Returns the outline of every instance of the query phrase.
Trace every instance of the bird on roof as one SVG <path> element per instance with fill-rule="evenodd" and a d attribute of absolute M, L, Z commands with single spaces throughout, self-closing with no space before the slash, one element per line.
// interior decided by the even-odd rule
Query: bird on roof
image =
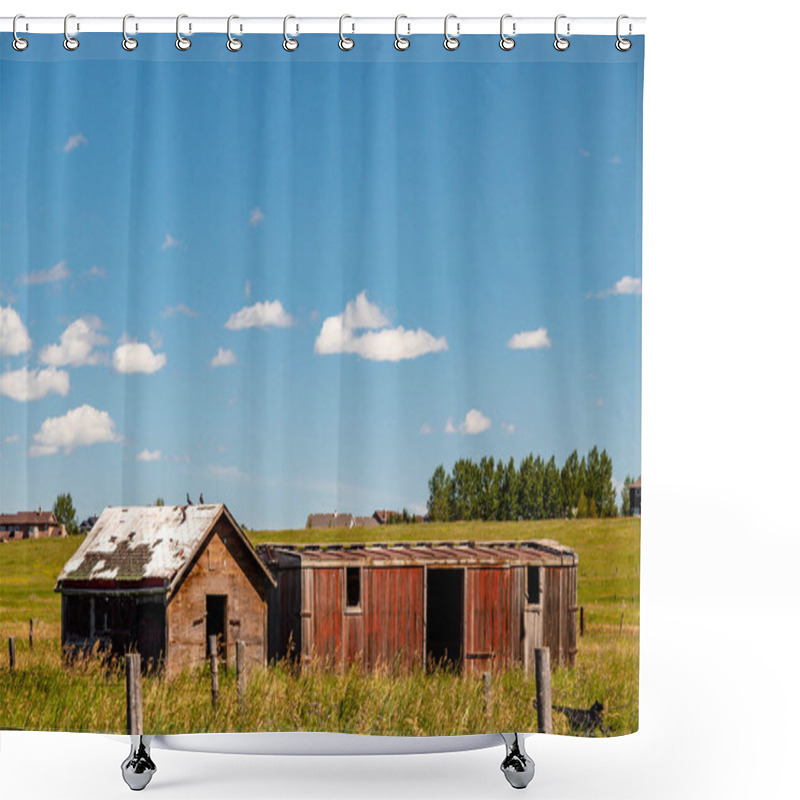
<path fill-rule="evenodd" d="M 204 504 L 204 502 L 203 493 L 201 492 L 199 496 L 199 504 Z"/>
<path fill-rule="evenodd" d="M 186 504 L 189 505 L 193 505 L 193 504 L 190 497 L 188 491 L 186 494 Z"/>

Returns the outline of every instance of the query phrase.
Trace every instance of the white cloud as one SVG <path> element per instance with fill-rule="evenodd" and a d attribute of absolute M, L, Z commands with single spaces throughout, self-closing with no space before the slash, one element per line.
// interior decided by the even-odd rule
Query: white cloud
<path fill-rule="evenodd" d="M 7 445 L 16 443 L 20 440 L 20 436 L 17 434 L 13 434 L 8 436 L 3 439 L 3 444 Z"/>
<path fill-rule="evenodd" d="M 39 370 L 29 370 L 26 366 L 20 369 L 6 372 L 0 374 L 0 395 L 4 395 L 19 402 L 26 402 L 40 399 L 51 393 L 65 396 L 69 390 L 69 374 L 65 371 L 49 367 Z"/>
<path fill-rule="evenodd" d="M 255 328 L 279 327 L 283 328 L 291 326 L 294 322 L 293 318 L 284 308 L 279 300 L 266 301 L 247 306 L 232 314 L 225 324 L 226 329 L 239 330 Z"/>
<path fill-rule="evenodd" d="M 156 350 L 161 349 L 163 345 L 163 338 L 159 332 L 155 328 L 151 328 L 150 333 L 150 337 L 151 349 Z"/>
<path fill-rule="evenodd" d="M 420 435 L 432 435 L 433 431 L 432 427 L 427 423 L 423 423 L 419 431 Z"/>
<path fill-rule="evenodd" d="M 89 278 L 101 279 L 105 279 L 107 277 L 107 273 L 106 268 L 100 266 L 94 265 L 83 272 L 82 275 Z"/>
<path fill-rule="evenodd" d="M 161 246 L 162 251 L 165 251 L 170 248 L 175 247 L 180 245 L 180 242 L 174 238 L 167 232 L 165 238 Z"/>
<path fill-rule="evenodd" d="M 608 293 L 618 295 L 642 295 L 642 279 L 629 276 L 625 276 L 616 282 L 615 287 Z"/>
<path fill-rule="evenodd" d="M 67 266 L 66 262 L 62 260 L 49 269 L 45 269 L 35 270 L 21 277 L 18 281 L 24 285 L 37 285 L 56 282 L 64 280 L 70 277 L 70 271 Z"/>
<path fill-rule="evenodd" d="M 145 462 L 162 461 L 162 454 L 161 450 L 154 450 L 152 451 L 145 449 L 138 453 L 137 453 L 135 457 L 137 461 Z"/>
<path fill-rule="evenodd" d="M 100 332 L 103 326 L 101 320 L 95 316 L 86 316 L 71 323 L 60 336 L 60 343 L 48 345 L 40 351 L 39 359 L 44 363 L 55 367 L 96 365 L 105 361 L 106 353 L 96 351 L 95 348 L 107 345 L 109 340 Z"/>
<path fill-rule="evenodd" d="M 231 366 L 237 363 L 237 358 L 233 350 L 223 348 L 219 347 L 215 356 L 211 359 L 210 364 L 213 367 L 218 367 Z"/>
<path fill-rule="evenodd" d="M 450 434 L 459 433 L 467 435 L 474 435 L 482 433 L 490 429 L 492 424 L 491 419 L 477 409 L 472 409 L 467 412 L 465 420 L 457 424 L 453 422 L 452 418 L 448 419 L 445 429 L 445 432 Z"/>
<path fill-rule="evenodd" d="M 148 344 L 123 339 L 115 350 L 113 356 L 113 367 L 116 372 L 125 374 L 136 373 L 152 374 L 163 368 L 168 360 L 164 353 L 155 354 Z"/>
<path fill-rule="evenodd" d="M 416 358 L 423 355 L 449 349 L 445 337 L 437 338 L 423 329 L 407 330 L 401 326 L 389 329 L 389 320 L 379 307 L 367 299 L 366 291 L 362 291 L 354 300 L 348 302 L 343 313 L 325 319 L 314 346 L 315 354 L 326 354 L 350 353 L 372 361 L 397 361 Z M 367 330 L 359 335 L 358 330 Z"/>
<path fill-rule="evenodd" d="M 622 162 L 622 158 L 618 155 L 614 155 L 608 159 L 608 163 L 609 163 L 613 165 L 620 165 Z"/>
<path fill-rule="evenodd" d="M 244 288 L 245 296 L 246 298 L 250 298 L 252 293 L 252 285 L 250 280 L 249 279 L 245 281 Z"/>
<path fill-rule="evenodd" d="M 587 158 L 591 156 L 591 152 L 588 150 L 582 148 L 578 150 L 578 155 L 582 157 L 583 158 Z"/>
<path fill-rule="evenodd" d="M 631 276 L 625 276 L 618 280 L 612 288 L 595 293 L 589 293 L 586 297 L 593 298 L 601 298 L 614 295 L 642 295 L 642 279 Z"/>
<path fill-rule="evenodd" d="M 28 450 L 31 457 L 51 455 L 61 451 L 68 454 L 76 447 L 106 442 L 119 442 L 121 438 L 115 429 L 115 425 L 108 412 L 98 410 L 91 406 L 85 404 L 69 411 L 64 416 L 47 418 L 33 438 L 33 443 Z"/>
<path fill-rule="evenodd" d="M 69 137 L 63 147 L 63 152 L 68 153 L 81 146 L 88 145 L 88 140 L 83 133 L 77 133 Z"/>
<path fill-rule="evenodd" d="M 510 435 L 514 433 L 516 429 L 515 425 L 513 423 L 501 422 L 501 429 L 506 433 Z"/>
<path fill-rule="evenodd" d="M 33 345 L 25 325 L 17 311 L 11 306 L 4 307 L 0 305 L 0 355 L 11 356 L 18 355 L 29 351 Z"/>
<path fill-rule="evenodd" d="M 540 327 L 534 330 L 522 331 L 513 335 L 507 343 L 507 347 L 511 349 L 536 349 L 549 348 L 552 344 L 545 327 Z"/>
<path fill-rule="evenodd" d="M 182 303 L 177 304 L 177 305 L 165 308 L 161 313 L 162 318 L 169 318 L 179 315 L 191 317 L 195 317 L 199 316 L 199 313 L 191 308 Z"/>
<path fill-rule="evenodd" d="M 265 217 L 260 207 L 256 207 L 251 210 L 249 218 L 249 225 L 256 227 L 265 219 Z"/>

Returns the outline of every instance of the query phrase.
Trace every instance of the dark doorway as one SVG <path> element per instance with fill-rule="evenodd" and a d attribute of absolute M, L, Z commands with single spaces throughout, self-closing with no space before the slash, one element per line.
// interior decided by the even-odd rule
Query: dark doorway
<path fill-rule="evenodd" d="M 217 639 L 217 653 L 221 662 L 225 662 L 227 650 L 226 645 L 227 615 L 227 595 L 206 595 L 206 656 L 210 657 L 209 637 L 215 635 Z"/>
<path fill-rule="evenodd" d="M 463 656 L 463 611 L 464 589 L 464 570 L 459 568 L 449 569 L 434 569 L 428 568 L 427 574 L 426 630 L 427 634 L 426 659 L 430 663 L 446 663 L 454 667 L 459 667 Z"/>

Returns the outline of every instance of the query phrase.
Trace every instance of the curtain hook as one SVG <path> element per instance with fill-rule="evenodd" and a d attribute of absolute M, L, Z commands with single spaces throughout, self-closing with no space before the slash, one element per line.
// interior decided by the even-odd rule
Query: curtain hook
<path fill-rule="evenodd" d="M 560 14 L 555 17 L 554 28 L 555 39 L 554 44 L 555 49 L 562 52 L 568 49 L 570 45 L 569 39 L 560 36 L 559 31 L 559 21 L 562 19 L 567 19 L 567 15 Z M 570 35 L 570 24 L 568 21 L 567 26 L 567 35 Z"/>
<path fill-rule="evenodd" d="M 187 37 L 183 36 L 180 31 L 180 24 L 182 19 L 188 18 L 188 14 L 179 14 L 176 19 L 176 41 L 175 45 L 177 49 L 184 51 L 188 50 L 192 44 L 191 40 Z"/>
<path fill-rule="evenodd" d="M 505 51 L 510 51 L 515 47 L 516 43 L 515 39 L 511 36 L 506 35 L 504 31 L 504 24 L 506 19 L 512 19 L 512 14 L 503 14 L 500 19 L 500 38 L 499 47 Z M 512 31 L 515 32 L 515 24 L 513 24 Z"/>
<path fill-rule="evenodd" d="M 349 37 L 345 37 L 343 33 L 343 24 L 345 19 L 352 19 L 351 15 L 345 14 L 340 17 L 339 24 L 339 42 L 338 44 L 341 50 L 346 51 L 352 50 L 355 43 L 353 39 Z M 354 31 L 354 24 L 353 29 Z"/>
<path fill-rule="evenodd" d="M 621 15 L 617 18 L 616 25 L 616 34 L 617 40 L 615 45 L 619 52 L 625 52 L 631 49 L 632 43 L 630 39 L 622 37 L 620 33 L 620 24 L 623 19 L 629 19 L 628 15 Z M 629 36 L 632 31 L 632 26 L 629 22 L 628 29 Z"/>
<path fill-rule="evenodd" d="M 63 45 L 66 50 L 73 51 L 79 47 L 79 40 L 75 37 L 69 35 L 68 26 L 70 19 L 76 19 L 76 14 L 67 14 L 64 19 L 64 40 Z"/>
<path fill-rule="evenodd" d="M 19 37 L 17 31 L 17 20 L 27 18 L 23 15 L 19 14 L 14 16 L 12 24 L 12 32 L 13 36 L 12 45 L 16 51 L 23 51 L 28 48 L 28 43 L 27 39 Z"/>
<path fill-rule="evenodd" d="M 451 36 L 448 31 L 448 24 L 450 19 L 457 19 L 457 14 L 449 14 L 445 17 L 444 24 L 444 40 L 443 44 L 445 48 L 450 51 L 455 51 L 461 45 L 459 40 L 457 37 L 460 26 L 457 22 L 457 31 L 456 36 Z"/>
<path fill-rule="evenodd" d="M 132 14 L 128 14 L 123 17 L 122 26 L 122 33 L 123 37 L 121 45 L 127 51 L 134 51 L 138 46 L 138 39 L 127 36 L 127 20 L 136 18 Z"/>
<path fill-rule="evenodd" d="M 282 46 L 288 52 L 294 52 L 299 46 L 299 40 L 288 35 L 288 22 L 292 19 L 297 19 L 293 15 L 288 15 L 284 18 L 283 33 L 284 40 Z"/>
<path fill-rule="evenodd" d="M 408 49 L 411 43 L 409 38 L 400 36 L 399 31 L 399 21 L 402 19 L 408 19 L 406 15 L 402 14 L 395 17 L 395 39 L 394 46 L 399 51 L 404 51 Z M 408 34 L 410 36 L 410 24 L 407 22 Z"/>
<path fill-rule="evenodd" d="M 228 17 L 227 28 L 227 38 L 228 40 L 226 44 L 227 49 L 232 52 L 237 52 L 242 48 L 243 44 L 242 40 L 233 36 L 231 32 L 231 24 L 234 19 L 239 19 L 238 15 L 232 15 Z"/>

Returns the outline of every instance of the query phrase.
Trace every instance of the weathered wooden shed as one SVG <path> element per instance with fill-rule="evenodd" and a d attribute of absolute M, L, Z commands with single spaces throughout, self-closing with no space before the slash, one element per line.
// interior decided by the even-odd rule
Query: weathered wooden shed
<path fill-rule="evenodd" d="M 62 598 L 62 645 L 66 648 L 90 648 L 96 643 L 112 655 L 136 650 L 147 664 L 165 669 L 169 676 L 201 663 L 208 657 L 208 636 L 216 634 L 220 658 L 225 662 L 233 658 L 236 639 L 245 641 L 248 661 L 264 664 L 267 657 L 268 587 L 276 582 L 224 504 L 203 505 L 106 508 L 59 576 L 56 587 Z"/>
<path fill-rule="evenodd" d="M 553 663 L 572 664 L 576 653 L 577 553 L 553 541 L 492 542 L 307 546 L 258 545 L 258 553 L 277 579 L 277 586 L 270 590 L 269 657 L 299 656 L 305 663 L 315 659 L 341 670 L 355 661 L 369 668 L 382 664 L 412 667 L 446 660 L 462 669 L 477 671 L 518 664 L 533 671 L 535 647 L 549 646 Z"/>

